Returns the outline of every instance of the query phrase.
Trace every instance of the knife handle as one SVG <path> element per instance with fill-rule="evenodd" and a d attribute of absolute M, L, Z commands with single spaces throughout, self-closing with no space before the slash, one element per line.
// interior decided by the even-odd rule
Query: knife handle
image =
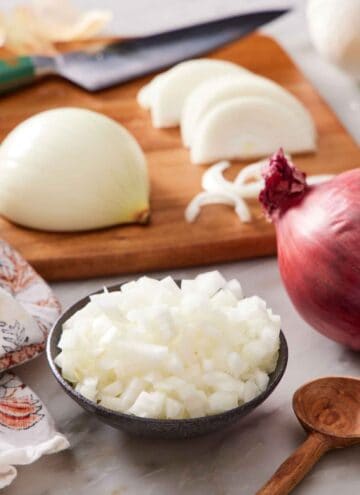
<path fill-rule="evenodd" d="M 30 83 L 35 80 L 36 76 L 35 67 L 32 58 L 24 56 L 12 58 L 4 60 L 0 60 L 0 94 L 2 94 Z"/>
<path fill-rule="evenodd" d="M 20 87 L 25 86 L 33 82 L 43 76 L 57 73 L 56 66 L 56 61 L 54 57 L 40 56 L 21 56 L 4 60 L 0 60 L 0 94 L 4 94 Z"/>

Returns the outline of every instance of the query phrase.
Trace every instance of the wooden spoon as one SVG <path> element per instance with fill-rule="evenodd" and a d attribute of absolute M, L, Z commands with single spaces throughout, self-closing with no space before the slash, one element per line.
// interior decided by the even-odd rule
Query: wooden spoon
<path fill-rule="evenodd" d="M 263 488 L 258 491 L 256 495 L 287 495 L 301 481 L 323 454 L 332 449 L 346 447 L 360 443 L 360 379 L 345 377 L 324 377 L 308 383 L 297 390 L 293 398 L 293 408 L 296 415 L 301 424 L 309 433 L 308 437 L 302 445 L 283 463 Z"/>

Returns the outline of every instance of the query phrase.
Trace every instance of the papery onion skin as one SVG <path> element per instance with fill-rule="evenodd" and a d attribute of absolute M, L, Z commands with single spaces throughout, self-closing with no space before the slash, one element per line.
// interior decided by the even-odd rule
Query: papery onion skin
<path fill-rule="evenodd" d="M 265 187 L 259 197 L 270 219 L 274 222 L 277 236 L 278 261 L 282 278 L 290 298 L 304 320 L 324 335 L 353 349 L 360 350 L 360 168 L 345 172 L 335 177 L 328 182 L 314 186 L 308 186 L 304 175 L 288 162 L 281 150 L 270 159 L 269 165 L 264 169 Z"/>

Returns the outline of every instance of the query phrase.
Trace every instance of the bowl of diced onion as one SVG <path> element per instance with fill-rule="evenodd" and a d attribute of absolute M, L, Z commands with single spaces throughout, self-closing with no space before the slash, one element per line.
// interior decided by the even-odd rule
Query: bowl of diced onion
<path fill-rule="evenodd" d="M 136 435 L 163 438 L 188 438 L 213 432 L 236 422 L 260 405 L 273 391 L 282 377 L 286 368 L 288 355 L 286 340 L 280 328 L 280 317 L 274 314 L 259 296 L 244 297 L 239 282 L 234 279 L 227 282 L 219 272 L 207 272 L 189 280 L 176 281 L 169 277 L 159 280 L 143 276 L 137 280 L 102 289 L 78 301 L 63 313 L 50 332 L 47 345 L 48 362 L 55 377 L 68 395 L 87 411 L 114 427 Z"/>

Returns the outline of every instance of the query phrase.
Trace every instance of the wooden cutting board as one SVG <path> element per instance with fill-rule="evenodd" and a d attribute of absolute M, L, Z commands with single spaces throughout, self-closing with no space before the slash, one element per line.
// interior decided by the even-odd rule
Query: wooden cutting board
<path fill-rule="evenodd" d="M 275 237 L 273 227 L 265 221 L 256 200 L 252 206 L 254 221 L 250 224 L 241 224 L 233 210 L 225 206 L 209 206 L 204 208 L 197 222 L 188 225 L 184 219 L 184 209 L 193 196 L 200 191 L 201 176 L 205 168 L 190 164 L 188 152 L 182 147 L 178 128 L 159 130 L 152 127 L 149 114 L 138 106 L 135 99 L 138 89 L 151 78 L 150 77 L 95 94 L 90 94 L 58 78 L 48 79 L 17 93 L 1 98 L 0 140 L 23 119 L 46 109 L 62 106 L 75 106 L 88 108 L 105 114 L 123 124 L 137 139 L 147 155 L 151 180 L 151 223 L 146 226 L 124 226 L 84 233 L 45 233 L 20 228 L 0 218 L 0 235 L 21 252 L 28 261 L 48 280 L 76 279 L 97 276 L 139 272 L 213 263 L 275 254 Z M 211 57 L 229 60 L 276 81 L 296 95 L 313 114 L 319 133 L 319 151 L 315 154 L 295 157 L 296 164 L 307 173 L 336 173 L 360 166 L 360 150 L 332 112 L 278 44 L 268 37 L 256 34 L 214 52 Z M 228 176 L 234 176 L 244 164 L 236 163 Z"/>

